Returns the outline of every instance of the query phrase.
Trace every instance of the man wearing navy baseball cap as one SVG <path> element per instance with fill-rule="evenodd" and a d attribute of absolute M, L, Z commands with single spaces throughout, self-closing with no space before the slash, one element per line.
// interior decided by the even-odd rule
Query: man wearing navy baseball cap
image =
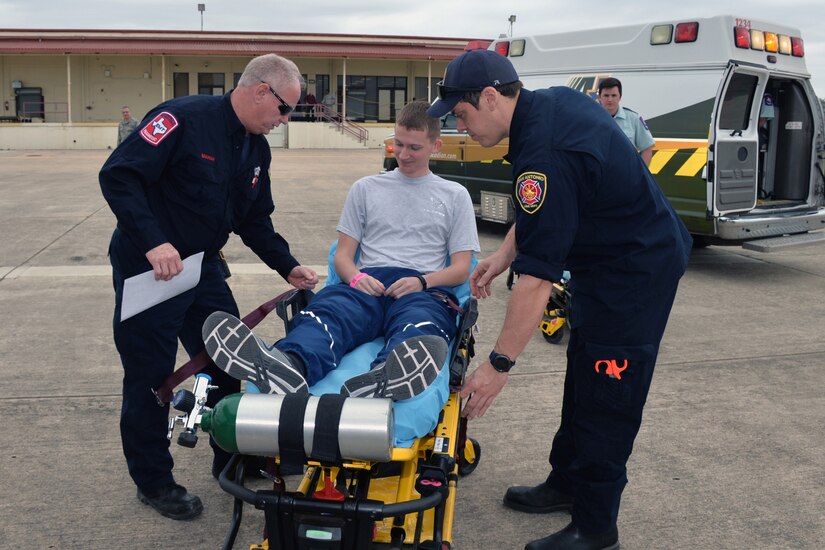
<path fill-rule="evenodd" d="M 439 96 L 427 111 L 428 116 L 438 118 L 450 112 L 467 92 L 479 92 L 488 86 L 499 87 L 518 82 L 519 78 L 513 66 L 507 58 L 491 50 L 472 50 L 453 60 L 449 65 L 444 79 L 438 85 Z"/>
<path fill-rule="evenodd" d="M 461 393 L 466 400 L 462 414 L 471 419 L 483 415 L 506 383 L 511 370 L 539 324 L 553 285 L 567 268 L 572 274 L 571 328 L 560 425 L 552 442 L 549 478 L 535 487 L 510 487 L 504 498 L 505 506 L 530 513 L 571 512 L 572 522 L 559 532 L 527 544 L 526 550 L 563 549 L 618 549 L 617 519 L 622 491 L 627 481 L 626 467 L 640 423 L 659 348 L 680 279 L 686 268 L 691 248 L 691 238 L 633 146 L 603 107 L 582 93 L 561 86 L 534 91 L 525 90 L 508 58 L 493 51 L 475 50 L 463 54 L 449 63 L 436 100 L 427 111 L 434 118 L 452 111 L 456 115 L 458 128 L 487 148 L 509 137 L 507 160 L 513 167 L 512 199 L 515 207 L 515 224 L 496 253 L 481 261 L 471 276 L 471 291 L 479 298 L 490 296 L 492 280 L 511 266 L 520 275 L 512 289 L 503 328 L 488 359 L 468 376 Z"/>

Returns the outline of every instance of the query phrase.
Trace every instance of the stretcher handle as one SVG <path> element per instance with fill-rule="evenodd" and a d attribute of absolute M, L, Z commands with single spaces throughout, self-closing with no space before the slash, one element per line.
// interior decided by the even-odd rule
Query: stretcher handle
<path fill-rule="evenodd" d="M 353 502 L 338 502 L 314 500 L 288 495 L 284 493 L 263 493 L 246 488 L 228 477 L 228 472 L 234 472 L 237 464 L 243 457 L 239 454 L 234 454 L 219 476 L 219 484 L 222 489 L 234 497 L 254 506 L 259 509 L 263 509 L 270 502 L 285 504 L 294 512 L 337 513 L 351 515 L 353 508 Z M 366 514 L 372 519 L 379 520 L 390 517 L 397 517 L 434 508 L 441 503 L 443 497 L 440 492 L 435 492 L 420 499 L 391 504 L 374 504 L 369 502 L 357 503 L 357 509 Z"/>

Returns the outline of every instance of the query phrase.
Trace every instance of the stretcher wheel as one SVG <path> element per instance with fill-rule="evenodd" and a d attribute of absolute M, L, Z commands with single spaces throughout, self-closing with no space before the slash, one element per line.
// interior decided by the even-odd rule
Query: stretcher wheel
<path fill-rule="evenodd" d="M 542 330 L 542 335 L 546 341 L 552 344 L 560 344 L 564 336 L 564 327 L 558 330 L 552 334 L 548 334 Z"/>
<path fill-rule="evenodd" d="M 466 476 L 472 473 L 476 468 L 480 459 L 481 451 L 480 444 L 473 438 L 467 438 L 467 441 L 459 457 L 458 472 L 460 476 Z"/>

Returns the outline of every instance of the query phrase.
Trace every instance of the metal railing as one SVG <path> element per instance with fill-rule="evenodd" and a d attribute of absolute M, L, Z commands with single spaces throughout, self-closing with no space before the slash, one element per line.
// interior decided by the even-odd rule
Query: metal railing
<path fill-rule="evenodd" d="M 291 118 L 296 121 L 316 121 L 334 124 L 339 131 L 349 134 L 361 143 L 366 143 L 369 139 L 369 131 L 365 128 L 355 123 L 350 120 L 342 119 L 341 114 L 329 108 L 323 104 L 298 104 L 294 113 Z"/>
<path fill-rule="evenodd" d="M 44 122 L 51 115 L 64 115 L 58 118 L 65 119 L 56 122 L 68 122 L 68 103 L 64 101 L 48 101 L 40 102 L 24 101 L 22 104 L 22 112 L 17 115 L 20 122 L 31 122 L 32 118 L 42 118 Z"/>

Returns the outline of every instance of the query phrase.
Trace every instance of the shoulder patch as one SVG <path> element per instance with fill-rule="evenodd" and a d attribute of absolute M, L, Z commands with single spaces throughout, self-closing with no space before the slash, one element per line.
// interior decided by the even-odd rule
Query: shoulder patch
<path fill-rule="evenodd" d="M 158 114 L 147 124 L 140 130 L 140 135 L 145 141 L 154 146 L 157 146 L 180 125 L 174 115 L 165 111 Z"/>
<path fill-rule="evenodd" d="M 639 120 L 644 128 L 649 131 L 648 125 L 647 124 L 643 117 L 640 114 L 639 119 Z"/>
<path fill-rule="evenodd" d="M 546 175 L 535 172 L 524 172 L 516 179 L 516 195 L 520 207 L 528 214 L 533 214 L 541 207 L 545 199 L 547 188 L 547 179 Z"/>

